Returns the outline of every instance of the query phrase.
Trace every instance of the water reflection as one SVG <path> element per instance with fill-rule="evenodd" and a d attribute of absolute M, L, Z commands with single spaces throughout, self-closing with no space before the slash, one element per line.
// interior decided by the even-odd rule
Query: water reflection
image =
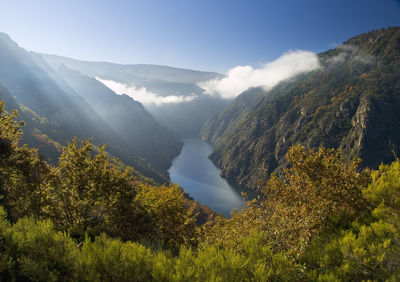
<path fill-rule="evenodd" d="M 182 188 L 201 204 L 205 205 L 222 214 L 229 216 L 230 212 L 235 208 L 240 210 L 243 204 L 240 193 L 230 186 L 225 179 L 221 178 L 219 174 L 219 170 L 207 157 L 213 150 L 211 145 L 202 141 L 201 139 L 187 139 L 183 140 L 184 144 L 181 154 L 173 160 L 171 168 L 169 170 L 171 180 L 175 183 L 179 183 Z"/>

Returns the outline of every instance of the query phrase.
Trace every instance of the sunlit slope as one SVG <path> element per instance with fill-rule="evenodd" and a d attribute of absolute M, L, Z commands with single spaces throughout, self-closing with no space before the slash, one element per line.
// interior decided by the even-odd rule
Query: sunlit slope
<path fill-rule="evenodd" d="M 132 128 L 139 128 L 128 142 L 137 146 L 127 146 L 126 136 L 121 136 L 107 120 L 108 116 L 92 105 L 85 88 L 85 93 L 76 90 L 37 54 L 31 53 L 20 47 L 5 34 L 0 34 L 0 82 L 4 87 L 1 91 L 1 97 L 8 95 L 15 100 L 14 106 L 18 104 L 18 109 L 24 116 L 26 127 L 24 140 L 28 143 L 39 148 L 41 154 L 47 159 L 54 161 L 61 152 L 61 145 L 65 145 L 75 136 L 84 139 L 92 138 L 95 143 L 99 144 L 108 143 L 107 151 L 136 168 L 144 174 L 160 181 L 168 181 L 167 170 L 172 159 L 180 152 L 181 142 L 161 127 L 139 103 L 128 97 L 122 97 L 111 93 L 118 101 L 106 101 L 109 110 L 121 103 L 128 107 L 129 111 L 119 112 L 120 124 L 129 121 Z M 138 144 L 147 144 L 147 148 L 142 147 Z M 145 152 L 153 152 L 153 156 Z M 132 117 L 142 117 L 132 119 Z M 156 144 L 160 144 L 157 148 Z"/>
<path fill-rule="evenodd" d="M 206 72 L 175 68 L 166 66 L 140 64 L 136 65 L 126 65 L 104 62 L 94 62 L 82 61 L 59 56 L 44 54 L 40 55 L 56 70 L 61 64 L 70 69 L 78 71 L 85 75 L 107 81 L 114 86 L 114 90 L 131 96 L 143 103 L 146 108 L 155 117 L 158 122 L 181 138 L 197 136 L 201 128 L 208 118 L 212 115 L 220 113 L 222 109 L 228 105 L 230 101 L 219 97 L 205 94 L 203 89 L 199 87 L 198 83 L 221 77 L 221 74 L 210 72 Z"/>

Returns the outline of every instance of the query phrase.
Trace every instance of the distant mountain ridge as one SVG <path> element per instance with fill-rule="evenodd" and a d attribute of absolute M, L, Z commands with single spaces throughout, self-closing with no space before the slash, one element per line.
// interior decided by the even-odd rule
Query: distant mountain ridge
<path fill-rule="evenodd" d="M 72 69 L 77 70 L 85 74 L 93 76 L 97 76 L 121 82 L 130 83 L 136 83 L 145 82 L 150 80 L 155 81 L 163 81 L 171 83 L 194 83 L 211 79 L 222 75 L 217 73 L 192 70 L 159 65 L 147 64 L 121 64 L 106 62 L 95 62 L 72 59 L 67 57 L 42 53 L 39 53 L 50 65 L 56 68 L 62 63 Z"/>
<path fill-rule="evenodd" d="M 72 70 L 78 71 L 84 75 L 112 81 L 122 83 L 127 87 L 144 88 L 149 91 L 160 97 L 187 97 L 191 100 L 179 103 L 146 104 L 145 107 L 156 119 L 161 124 L 171 132 L 182 138 L 193 137 L 198 135 L 201 128 L 210 115 L 217 114 L 232 101 L 217 97 L 204 94 L 204 90 L 198 86 L 198 83 L 224 76 L 213 72 L 206 72 L 175 68 L 165 66 L 140 64 L 134 65 L 126 65 L 104 62 L 96 62 L 82 61 L 60 56 L 45 54 L 40 54 L 49 65 L 56 69 L 63 65 Z"/>
<path fill-rule="evenodd" d="M 235 184 L 255 189 L 266 176 L 275 171 L 281 171 L 286 165 L 284 155 L 292 145 L 300 143 L 309 148 L 328 147 L 340 148 L 349 159 L 356 156 L 362 158 L 364 166 L 375 168 L 382 162 L 386 163 L 393 160 L 395 154 L 400 154 L 400 28 L 396 27 L 373 31 L 351 38 L 335 49 L 319 54 L 321 65 L 320 69 L 280 84 L 268 92 L 260 88 L 249 89 L 236 98 L 234 102 L 220 114 L 210 119 L 202 129 L 201 134 L 206 140 L 213 143 L 217 149 L 210 157 L 221 169 L 222 175 Z"/>

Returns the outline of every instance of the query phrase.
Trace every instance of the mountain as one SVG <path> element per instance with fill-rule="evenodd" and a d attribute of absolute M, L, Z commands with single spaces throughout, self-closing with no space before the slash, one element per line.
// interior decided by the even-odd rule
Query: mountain
<path fill-rule="evenodd" d="M 103 137 L 105 134 L 98 125 L 99 118 L 87 103 L 80 96 L 72 96 L 59 87 L 59 86 L 35 61 L 26 50 L 22 49 L 5 34 L 0 34 L 0 82 L 15 99 L 17 103 L 24 106 L 25 112 L 30 112 L 45 118 L 42 123 L 46 129 L 46 133 L 51 139 L 58 140 L 64 140 L 68 136 L 78 136 L 82 138 L 87 138 L 92 137 L 100 142 L 104 141 Z"/>
<path fill-rule="evenodd" d="M 125 88 L 131 88 L 144 90 L 144 97 L 138 97 L 148 101 L 144 105 L 149 112 L 153 115 L 160 124 L 181 138 L 197 136 L 200 130 L 206 121 L 210 116 L 221 112 L 231 101 L 217 97 L 208 95 L 204 95 L 204 90 L 198 86 L 198 83 L 223 76 L 219 74 L 211 72 L 205 72 L 154 65 L 124 65 L 105 62 L 95 62 L 81 61 L 64 57 L 46 54 L 40 54 L 55 70 L 60 66 L 63 65 L 72 70 L 78 71 L 84 75 L 118 83 Z"/>
<path fill-rule="evenodd" d="M 61 56 L 46 54 L 41 54 L 42 56 L 51 66 L 56 67 L 63 64 L 73 69 L 78 70 L 85 74 L 126 83 L 143 83 L 139 86 L 150 85 L 154 82 L 179 83 L 183 85 L 208 80 L 220 75 L 216 73 L 209 72 L 205 72 L 176 68 L 165 66 L 147 64 L 125 65 L 106 62 L 94 62 L 77 60 Z M 159 88 L 164 89 L 165 85 Z"/>
<path fill-rule="evenodd" d="M 287 165 L 284 156 L 291 146 L 299 143 L 309 148 L 327 147 L 340 148 L 348 158 L 359 157 L 363 160 L 362 166 L 376 168 L 382 163 L 391 162 L 400 150 L 400 27 L 373 31 L 351 38 L 335 49 L 319 54 L 321 67 L 317 70 L 281 83 L 268 92 L 260 88 L 249 89 L 236 98 L 234 102 L 220 114 L 210 118 L 201 131 L 203 138 L 215 145 L 216 150 L 210 157 L 221 169 L 221 174 L 231 182 L 253 189 L 268 175 L 275 171 L 279 172 Z"/>
<path fill-rule="evenodd" d="M 26 123 L 23 142 L 39 148 L 39 152 L 47 159 L 54 161 L 60 153 L 60 148 L 76 136 L 82 139 L 92 138 L 96 144 L 107 143 L 107 151 L 138 170 L 146 176 L 151 177 L 160 182 L 168 181 L 167 171 L 173 158 L 179 153 L 182 145 L 180 141 L 157 123 L 141 104 L 129 97 L 117 95 L 93 79 L 78 74 L 68 82 L 38 54 L 31 53 L 20 47 L 6 34 L 0 33 L 0 89 L 0 99 L 12 101 L 12 108 L 17 108 L 22 114 L 22 118 Z M 6 105 L 9 111 L 11 105 Z M 74 83 L 74 79 L 79 82 Z"/>
<path fill-rule="evenodd" d="M 59 65 L 57 72 L 75 92 L 82 96 L 113 131 L 121 141 L 121 145 L 126 149 L 139 155 L 145 159 L 150 160 L 154 167 L 160 171 L 167 170 L 171 165 L 170 161 L 178 154 L 181 148 L 181 143 L 177 141 L 175 137 L 165 129 L 159 125 L 151 114 L 145 110 L 142 104 L 125 95 L 118 95 L 103 84 L 94 78 L 84 75 L 77 71 L 69 69 L 64 65 Z"/>
<path fill-rule="evenodd" d="M 22 49 L 5 34 L 0 34 L 0 61 L 2 62 L 0 68 L 0 82 L 9 90 L 19 103 L 30 106 L 29 107 L 34 111 L 40 115 L 48 117 L 51 126 L 60 126 L 69 130 L 73 131 L 78 135 L 83 135 L 82 137 L 89 135 L 98 136 L 94 133 L 83 129 L 83 125 L 92 129 L 97 116 L 89 117 L 83 116 L 83 107 L 87 107 L 84 101 L 78 97 L 73 97 L 61 89 L 54 80 L 52 80 L 44 70 L 38 66 L 26 50 Z M 81 123 L 82 127 L 74 126 Z"/>

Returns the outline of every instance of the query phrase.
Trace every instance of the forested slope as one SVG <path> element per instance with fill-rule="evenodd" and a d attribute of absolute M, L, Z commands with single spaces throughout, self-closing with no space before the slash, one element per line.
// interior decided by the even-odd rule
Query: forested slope
<path fill-rule="evenodd" d="M 309 148 L 325 147 L 342 149 L 346 158 L 359 157 L 363 160 L 362 166 L 377 168 L 381 162 L 391 162 L 400 149 L 400 95 L 400 28 L 390 28 L 371 32 L 354 37 L 332 50 L 319 54 L 321 67 L 317 70 L 288 81 L 283 82 L 269 91 L 258 89 L 250 89 L 242 94 L 220 115 L 209 120 L 203 129 L 201 135 L 214 144 L 216 150 L 210 157 L 222 171 L 222 175 L 234 183 L 254 189 L 263 178 L 276 170 L 280 171 L 288 164 L 283 157 L 291 146 L 300 143 Z"/>

